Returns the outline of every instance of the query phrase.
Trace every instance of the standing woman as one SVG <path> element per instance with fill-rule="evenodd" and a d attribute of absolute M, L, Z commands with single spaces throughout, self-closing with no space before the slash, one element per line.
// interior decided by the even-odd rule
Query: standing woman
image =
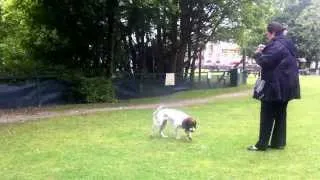
<path fill-rule="evenodd" d="M 287 106 L 289 101 L 293 99 L 300 99 L 300 95 L 299 74 L 296 56 L 296 49 L 292 42 L 283 35 L 284 28 L 279 22 L 272 22 L 267 27 L 267 32 L 266 34 L 269 41 L 265 47 L 259 46 L 257 50 L 256 49 L 255 59 L 257 63 L 261 68 L 261 76 L 260 87 L 255 89 L 253 97 L 261 101 L 260 120 L 260 126 L 259 139 L 257 143 L 246 148 L 251 151 L 265 151 L 268 147 L 282 149 L 286 146 L 286 128 Z"/>

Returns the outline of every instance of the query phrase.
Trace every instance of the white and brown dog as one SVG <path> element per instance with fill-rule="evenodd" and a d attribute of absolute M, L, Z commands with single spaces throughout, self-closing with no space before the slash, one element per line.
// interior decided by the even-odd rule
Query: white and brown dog
<path fill-rule="evenodd" d="M 176 139 L 180 139 L 180 137 L 178 131 L 180 128 L 184 129 L 187 136 L 188 140 L 192 140 L 192 132 L 194 132 L 196 128 L 197 124 L 196 120 L 195 120 L 189 115 L 182 111 L 170 108 L 165 108 L 161 106 L 159 106 L 153 113 L 153 121 L 152 130 L 153 136 L 157 130 L 158 131 L 161 137 L 169 137 L 164 134 L 163 130 L 164 130 L 169 120 L 175 131 L 175 135 Z"/>

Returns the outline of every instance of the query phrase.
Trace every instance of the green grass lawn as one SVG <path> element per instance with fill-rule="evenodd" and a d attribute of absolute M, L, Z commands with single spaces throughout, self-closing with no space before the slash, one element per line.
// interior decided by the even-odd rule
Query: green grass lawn
<path fill-rule="evenodd" d="M 155 97 L 143 98 L 139 98 L 124 100 L 120 100 L 119 102 L 113 103 L 105 103 L 83 104 L 74 104 L 54 106 L 43 107 L 39 109 L 41 109 L 51 111 L 62 111 L 72 109 L 90 109 L 95 108 L 116 107 L 130 105 L 135 104 L 139 104 L 162 103 L 167 103 L 174 102 L 180 100 L 191 99 L 204 98 L 218 95 L 227 93 L 231 93 L 244 91 L 252 89 L 253 85 L 252 84 L 242 85 L 241 85 L 237 87 L 230 87 L 220 88 L 206 89 L 198 90 L 184 91 L 178 92 L 168 95 L 161 96 Z M 253 78 L 254 77 L 250 77 L 248 82 L 252 82 Z"/>
<path fill-rule="evenodd" d="M 198 131 L 194 133 L 192 142 L 187 142 L 183 140 L 150 138 L 152 110 L 138 110 L 118 111 L 53 119 L 14 124 L 0 125 L 0 179 L 132 179 L 145 179 L 149 180 L 158 179 L 320 179 L 320 111 L 318 105 L 320 101 L 320 77 L 301 77 L 302 100 L 294 101 L 289 104 L 288 115 L 288 144 L 286 150 L 269 150 L 265 152 L 247 152 L 246 147 L 256 142 L 258 134 L 259 116 L 259 103 L 249 97 L 241 97 L 216 101 L 210 104 L 193 106 L 183 109 L 198 119 L 199 125 Z M 168 131 L 169 136 L 173 131 Z"/>

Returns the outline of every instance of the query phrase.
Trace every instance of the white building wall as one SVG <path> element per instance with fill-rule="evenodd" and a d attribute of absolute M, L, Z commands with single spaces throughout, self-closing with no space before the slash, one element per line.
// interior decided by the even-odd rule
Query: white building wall
<path fill-rule="evenodd" d="M 217 66 L 217 65 L 224 66 L 230 66 L 234 63 L 236 62 L 240 62 L 241 59 L 240 48 L 237 44 L 225 42 L 216 42 L 218 43 L 211 42 L 206 43 L 206 47 L 202 53 L 203 57 L 202 58 L 202 67 Z M 197 64 L 198 66 L 198 62 L 196 62 Z"/>

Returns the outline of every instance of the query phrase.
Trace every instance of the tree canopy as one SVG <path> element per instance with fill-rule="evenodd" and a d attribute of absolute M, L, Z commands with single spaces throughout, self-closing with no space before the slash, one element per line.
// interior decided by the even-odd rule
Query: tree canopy
<path fill-rule="evenodd" d="M 296 38 L 302 50 L 311 43 L 316 48 L 315 38 L 308 37 L 305 35 L 318 33 L 319 25 L 313 12 L 317 12 L 318 5 L 309 6 L 312 8 L 301 12 L 293 8 L 304 9 L 309 3 L 305 0 L 296 1 L 292 0 L 281 1 L 277 0 L 270 1 L 264 0 L 172 0 L 168 1 L 156 0 L 63 0 L 0 0 L 0 61 L 1 65 L 0 71 L 7 73 L 41 73 L 51 71 L 77 72 L 87 76 L 105 76 L 110 77 L 115 73 L 120 72 L 132 74 L 173 72 L 180 74 L 194 70 L 196 60 L 208 41 L 229 40 L 237 42 L 250 55 L 254 47 L 263 40 L 266 23 L 276 16 L 282 21 L 293 27 L 291 32 L 295 32 Z M 309 52 L 302 52 L 310 59 L 316 59 L 315 52 L 320 52 L 310 48 Z M 298 12 L 293 16 L 288 12 L 292 11 Z M 294 1 L 296 6 L 290 6 Z M 314 21 L 316 25 L 309 22 Z"/>

